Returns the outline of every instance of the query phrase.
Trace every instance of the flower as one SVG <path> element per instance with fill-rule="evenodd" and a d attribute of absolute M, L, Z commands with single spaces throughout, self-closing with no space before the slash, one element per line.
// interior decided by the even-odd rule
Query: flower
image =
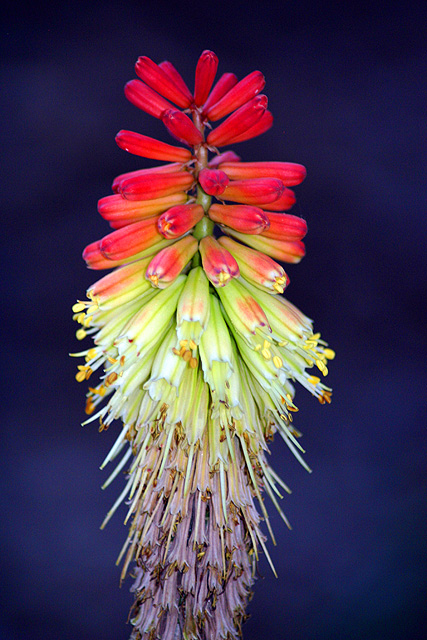
<path fill-rule="evenodd" d="M 120 131 L 115 139 L 122 150 L 167 164 L 120 175 L 113 183 L 113 194 L 99 200 L 99 211 L 114 231 L 87 246 L 82 255 L 92 270 L 114 269 L 88 288 L 87 299 L 73 305 L 79 341 L 91 336 L 94 344 L 78 354 L 86 362 L 78 366 L 77 381 L 90 380 L 86 403 L 87 423 L 97 420 L 101 432 L 118 420 L 123 426 L 102 467 L 122 455 L 104 488 L 123 470 L 127 484 L 104 520 L 103 527 L 124 500 L 128 507 L 129 534 L 117 561 L 123 560 L 122 580 L 132 562 L 136 562 L 132 616 L 132 639 L 234 639 L 240 635 L 260 549 L 272 565 L 260 521 L 264 520 L 273 542 L 274 536 L 262 495 L 265 491 L 288 525 L 277 499 L 289 489 L 271 467 L 266 456 L 270 441 L 277 432 L 306 469 L 299 432 L 293 425 L 295 382 L 299 382 L 324 404 L 331 401 L 331 390 L 321 381 L 334 355 L 307 317 L 281 295 L 290 281 L 280 262 L 297 263 L 304 255 L 305 220 L 287 212 L 296 200 L 292 188 L 303 181 L 306 169 L 298 164 L 283 162 L 243 162 L 232 150 L 221 152 L 220 147 L 259 136 L 272 125 L 262 74 L 256 70 L 238 82 L 235 74 L 225 73 L 213 84 L 219 61 L 213 52 L 204 50 L 197 64 L 194 95 L 170 61 L 158 65 L 145 56 L 136 62 L 137 79 L 125 85 L 126 96 L 137 107 L 162 121 L 179 146 L 129 131 Z M 320 376 L 310 372 L 316 366 Z"/>

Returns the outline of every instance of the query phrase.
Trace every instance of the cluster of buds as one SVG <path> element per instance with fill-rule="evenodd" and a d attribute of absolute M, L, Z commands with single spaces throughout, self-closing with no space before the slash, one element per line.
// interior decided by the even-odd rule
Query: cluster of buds
<path fill-rule="evenodd" d="M 86 301 L 78 301 L 73 308 L 79 341 L 91 334 L 94 345 L 77 355 L 85 358 L 76 375 L 77 381 L 89 380 L 96 370 L 101 374 L 88 390 L 86 408 L 89 422 L 98 419 L 100 432 L 118 419 L 122 430 L 102 466 L 123 455 L 104 487 L 123 471 L 126 476 L 126 486 L 105 519 L 104 525 L 123 501 L 127 501 L 130 531 L 118 561 L 123 560 L 123 579 L 131 562 L 136 562 L 135 601 L 131 616 L 133 640 L 190 640 L 235 639 L 240 635 L 260 547 L 271 563 L 260 523 L 263 519 L 274 543 L 274 537 L 262 495 L 265 491 L 287 524 L 277 499 L 289 489 L 267 462 L 268 444 L 276 431 L 306 469 L 298 432 L 293 425 L 294 381 L 299 382 L 323 403 L 331 401 L 331 390 L 309 371 L 315 366 L 324 377 L 334 353 L 313 329 L 311 321 L 281 295 L 290 281 L 281 263 L 298 263 L 304 255 L 305 220 L 287 212 L 296 200 L 292 187 L 304 181 L 304 166 L 285 162 L 244 162 L 232 151 L 220 148 L 261 135 L 271 127 L 273 119 L 263 94 L 264 76 L 257 70 L 239 81 L 233 73 L 224 73 L 214 85 L 218 62 L 215 53 L 204 50 L 197 64 L 193 94 L 170 61 L 158 65 L 145 56 L 136 62 L 137 77 L 125 86 L 125 95 L 136 106 L 163 122 L 178 147 L 131 131 L 120 131 L 115 139 L 122 150 L 166 164 L 123 174 L 113 181 L 113 195 L 100 199 L 98 210 L 114 230 L 85 249 L 83 256 L 91 270 L 115 269 L 88 289 Z"/>

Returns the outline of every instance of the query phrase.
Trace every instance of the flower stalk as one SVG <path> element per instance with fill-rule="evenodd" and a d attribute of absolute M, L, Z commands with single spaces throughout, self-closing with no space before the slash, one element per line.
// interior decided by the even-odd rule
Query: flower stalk
<path fill-rule="evenodd" d="M 119 175 L 113 182 L 113 194 L 99 200 L 98 211 L 114 230 L 86 247 L 83 256 L 91 270 L 113 269 L 87 289 L 87 300 L 79 300 L 73 307 L 77 340 L 93 340 L 85 350 L 73 355 L 85 358 L 77 368 L 76 380 L 89 382 L 86 403 L 87 423 L 97 422 L 100 433 L 114 424 L 120 424 L 117 438 L 102 467 L 115 460 L 116 466 L 103 487 L 122 474 L 126 484 L 104 520 L 103 527 L 124 501 L 129 532 L 117 561 L 122 564 L 122 581 L 133 564 L 135 602 L 131 610 L 132 640 L 236 640 L 240 637 L 261 551 L 275 571 L 268 552 L 264 524 L 274 544 L 275 540 L 263 495 L 267 495 L 289 527 L 278 500 L 289 489 L 268 463 L 269 444 L 277 432 L 307 471 L 298 430 L 293 426 L 295 382 L 299 383 L 323 404 L 331 401 L 331 390 L 322 381 L 335 354 L 313 329 L 312 322 L 281 295 L 290 281 L 280 262 L 297 263 L 304 255 L 305 220 L 287 212 L 295 202 L 293 188 L 306 177 L 303 165 L 281 162 L 245 162 L 232 150 L 221 151 L 219 147 L 253 138 L 270 129 L 273 119 L 262 91 L 266 80 L 258 70 L 239 81 L 234 74 L 225 73 L 214 83 L 219 61 L 213 51 L 203 51 L 196 67 L 194 94 L 171 62 L 157 64 L 144 55 L 136 61 L 136 78 L 125 86 L 126 97 L 141 110 L 160 120 L 179 146 L 123 129 L 115 137 L 120 149 L 166 164 Z"/>

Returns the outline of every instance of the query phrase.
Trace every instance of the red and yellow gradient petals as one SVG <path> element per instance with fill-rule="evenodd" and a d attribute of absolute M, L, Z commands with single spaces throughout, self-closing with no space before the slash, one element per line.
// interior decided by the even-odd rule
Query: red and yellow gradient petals
<path fill-rule="evenodd" d="M 257 179 L 252 179 L 237 181 L 231 181 L 225 189 L 220 200 L 227 200 L 244 204 L 263 207 L 278 200 L 281 196 L 284 190 L 283 183 L 279 180 L 272 178 L 261 178 Z"/>
<path fill-rule="evenodd" d="M 132 223 L 160 214 L 177 205 L 182 205 L 187 202 L 189 196 L 184 192 L 179 192 L 168 196 L 151 200 L 139 201 L 126 200 L 120 194 L 116 194 L 104 197 L 98 201 L 98 211 L 103 218 L 109 221 L 112 227 L 117 229 Z"/>
<path fill-rule="evenodd" d="M 298 185 L 305 179 L 306 174 L 306 170 L 304 166 L 296 163 L 280 162 L 241 162 L 225 161 L 218 166 L 222 170 L 228 175 L 230 179 L 237 180 L 262 177 L 270 177 L 280 179 L 286 187 Z"/>
<path fill-rule="evenodd" d="M 299 241 L 283 241 L 265 237 L 261 235 L 252 235 L 239 233 L 229 228 L 224 228 L 225 232 L 232 237 L 265 254 L 276 260 L 289 263 L 298 263 L 305 256 L 305 246 L 303 242 Z"/>
<path fill-rule="evenodd" d="M 159 232 L 164 238 L 176 238 L 181 236 L 186 233 L 196 225 L 204 216 L 204 210 L 202 206 L 197 204 L 190 204 L 186 205 L 179 205 L 171 208 L 163 213 L 158 219 L 157 224 Z"/>
<path fill-rule="evenodd" d="M 215 287 L 223 287 L 233 278 L 237 278 L 240 274 L 239 269 L 236 261 L 230 253 L 220 245 L 216 239 L 211 236 L 206 236 L 200 241 L 199 246 L 203 267 L 207 277 Z"/>
<path fill-rule="evenodd" d="M 297 216 L 289 214 L 282 213 L 268 212 L 268 217 L 271 225 L 261 233 L 264 237 L 273 238 L 284 240 L 301 240 L 307 234 L 307 224 L 305 220 Z"/>
<path fill-rule="evenodd" d="M 243 233 L 252 234 L 259 234 L 265 231 L 270 226 L 269 217 L 262 209 L 248 205 L 230 205 L 212 204 L 207 213 L 211 219 L 218 224 L 225 225 Z"/>
<path fill-rule="evenodd" d="M 198 242 L 191 234 L 176 242 L 172 245 L 160 251 L 151 261 L 146 271 L 146 277 L 156 288 L 165 288 L 177 278 L 196 252 L 198 248 Z"/>

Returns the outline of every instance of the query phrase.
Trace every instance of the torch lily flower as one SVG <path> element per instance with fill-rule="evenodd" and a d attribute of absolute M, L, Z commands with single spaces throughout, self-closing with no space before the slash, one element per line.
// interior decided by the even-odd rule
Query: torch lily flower
<path fill-rule="evenodd" d="M 294 423 L 296 381 L 323 404 L 331 402 L 331 389 L 322 382 L 334 354 L 306 316 L 281 295 L 290 281 L 280 262 L 297 263 L 305 254 L 306 221 L 287 212 L 296 200 L 291 188 L 304 181 L 305 167 L 287 162 L 243 162 L 233 150 L 218 151 L 221 146 L 246 141 L 270 129 L 273 119 L 262 91 L 266 80 L 258 70 L 239 81 L 233 73 L 224 73 L 215 84 L 219 58 L 211 51 L 203 51 L 197 65 L 193 93 L 170 61 L 157 64 L 145 56 L 138 58 L 135 79 L 126 84 L 125 93 L 132 104 L 161 121 L 180 146 L 122 129 L 115 138 L 119 147 L 135 155 L 167 164 L 121 174 L 113 181 L 113 194 L 100 199 L 97 210 L 114 231 L 87 246 L 82 254 L 90 270 L 112 269 L 87 289 L 87 298 L 73 305 L 77 340 L 93 340 L 83 351 L 72 355 L 84 358 L 75 375 L 78 382 L 89 381 L 86 403 L 87 423 L 98 422 L 100 432 L 119 422 L 119 435 L 101 467 L 119 459 L 103 488 L 124 471 L 125 485 L 101 526 L 107 523 L 122 502 L 126 502 L 129 533 L 117 560 L 123 561 L 122 580 L 133 562 L 135 604 L 131 612 L 132 640 L 238 640 L 261 550 L 272 566 L 262 522 L 274 544 L 275 540 L 264 499 L 266 493 L 286 524 L 290 526 L 277 500 L 290 490 L 268 463 L 270 441 L 277 432 L 297 459 L 309 471 Z"/>

